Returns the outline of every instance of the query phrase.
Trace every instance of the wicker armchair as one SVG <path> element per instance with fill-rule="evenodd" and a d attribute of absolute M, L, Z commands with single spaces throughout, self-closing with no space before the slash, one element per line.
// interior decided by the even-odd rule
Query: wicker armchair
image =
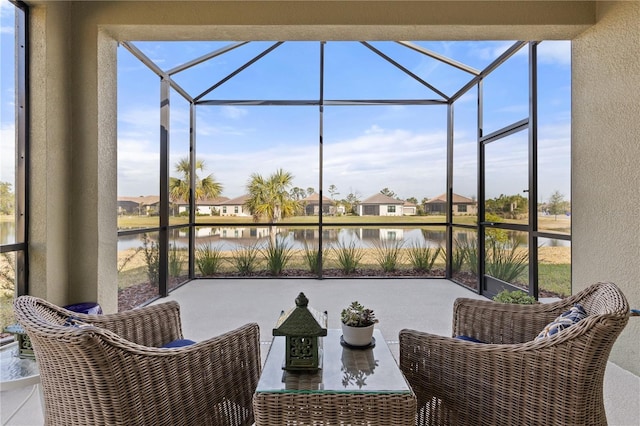
<path fill-rule="evenodd" d="M 487 343 L 477 343 L 410 330 L 400 331 L 400 367 L 417 396 L 417 424 L 422 425 L 607 425 L 603 399 L 603 381 L 606 364 L 612 346 L 628 320 L 629 307 L 626 299 L 616 285 L 609 283 L 598 283 L 566 299 L 548 304 L 516 305 L 469 299 L 457 299 L 454 304 L 453 335 L 471 337 Z M 576 303 L 582 304 L 588 317 L 555 335 L 538 341 L 533 340 L 545 326 Z"/>
<path fill-rule="evenodd" d="M 253 421 L 252 399 L 261 371 L 258 324 L 249 324 L 208 340 L 180 348 L 164 349 L 158 347 L 182 337 L 179 304 L 174 301 L 115 314 L 101 315 L 84 315 L 66 310 L 41 299 L 29 296 L 16 298 L 14 306 L 17 320 L 23 326 L 31 340 L 40 369 L 47 425 L 251 425 Z M 75 325 L 63 325 L 75 316 Z M 78 321 L 89 324 L 78 326 Z"/>

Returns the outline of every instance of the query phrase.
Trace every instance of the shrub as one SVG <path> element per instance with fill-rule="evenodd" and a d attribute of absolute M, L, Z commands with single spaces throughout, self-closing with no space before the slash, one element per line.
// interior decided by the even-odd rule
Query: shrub
<path fill-rule="evenodd" d="M 208 276 L 215 275 L 220 269 L 223 259 L 221 249 L 212 247 L 211 244 L 207 243 L 199 246 L 196 248 L 195 261 L 196 266 L 202 276 Z"/>
<path fill-rule="evenodd" d="M 169 272 L 170 276 L 175 277 L 179 276 L 182 272 L 182 267 L 184 262 L 182 254 L 182 250 L 179 250 L 176 245 L 171 244 L 169 250 Z"/>
<path fill-rule="evenodd" d="M 431 249 L 425 245 L 414 242 L 408 250 L 408 255 L 409 261 L 413 269 L 418 272 L 428 272 L 432 270 L 435 262 L 442 252 L 442 248 Z"/>
<path fill-rule="evenodd" d="M 276 238 L 275 243 L 271 243 L 262 251 L 266 259 L 268 272 L 269 270 L 272 275 L 281 275 L 290 259 L 292 255 L 290 246 L 282 238 Z"/>
<path fill-rule="evenodd" d="M 351 241 L 348 245 L 343 242 L 337 244 L 337 246 L 332 249 L 335 255 L 338 266 L 344 274 L 350 274 L 355 272 L 361 261 L 364 253 L 361 249 L 357 248 L 355 242 Z"/>
<path fill-rule="evenodd" d="M 317 246 L 313 246 L 309 247 L 305 240 L 304 247 L 304 259 L 310 272 L 311 272 L 317 275 L 320 271 L 321 266 L 319 264 L 320 251 Z M 325 259 L 328 253 L 328 249 L 324 248 L 322 252 L 323 259 L 324 257 Z"/>
<path fill-rule="evenodd" d="M 477 274 L 479 269 L 479 264 L 480 260 L 478 254 L 478 248 L 477 239 L 473 238 L 470 240 L 456 240 L 457 249 L 461 251 L 463 260 L 467 264 L 469 269 L 472 273 Z"/>
<path fill-rule="evenodd" d="M 461 246 L 457 240 L 451 252 L 452 259 L 451 268 L 453 273 L 460 272 L 463 264 L 466 257 L 466 253 L 465 249 Z"/>
<path fill-rule="evenodd" d="M 2 253 L 0 259 L 0 332 L 7 326 L 15 322 L 13 311 L 13 300 L 16 292 L 15 289 L 15 255 L 12 253 Z"/>
<path fill-rule="evenodd" d="M 535 297 L 529 295 L 523 291 L 519 290 L 510 291 L 508 290 L 503 290 L 493 297 L 494 301 L 502 303 L 517 304 L 523 304 L 528 305 L 537 303 Z"/>
<path fill-rule="evenodd" d="M 401 261 L 401 250 L 403 242 L 399 240 L 383 240 L 375 244 L 375 252 L 374 256 L 376 261 L 384 272 L 393 272 L 398 269 L 398 265 Z"/>
<path fill-rule="evenodd" d="M 521 275 L 528 265 L 528 254 L 526 250 L 519 250 L 520 242 L 515 240 L 510 243 L 497 240 L 493 238 L 488 238 L 487 245 L 487 252 L 486 273 L 505 282 L 513 282 Z"/>
<path fill-rule="evenodd" d="M 248 246 L 244 246 L 237 249 L 233 251 L 231 262 L 233 263 L 240 275 L 248 275 L 252 274 L 255 270 L 257 261 L 257 255 L 259 251 L 255 245 Z"/>
<path fill-rule="evenodd" d="M 151 284 L 157 284 L 159 281 L 159 249 L 158 244 L 154 241 L 144 232 L 142 239 L 142 249 L 146 265 L 146 270 L 148 279 Z"/>

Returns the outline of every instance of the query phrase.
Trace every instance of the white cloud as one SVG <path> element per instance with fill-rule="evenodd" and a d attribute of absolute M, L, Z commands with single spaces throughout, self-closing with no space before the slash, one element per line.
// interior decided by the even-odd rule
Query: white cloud
<path fill-rule="evenodd" d="M 226 118 L 234 119 L 238 119 L 247 115 L 248 111 L 245 109 L 240 108 L 233 106 L 223 106 L 222 109 L 222 115 Z"/>
<path fill-rule="evenodd" d="M 548 64 L 571 65 L 571 41 L 544 41 L 538 45 L 537 52 L 538 50 L 538 59 L 541 63 Z"/>
<path fill-rule="evenodd" d="M 2 24 L 0 27 L 0 34 L 8 34 L 12 35 L 15 34 L 14 20 L 15 6 L 6 0 L 0 0 L 0 19 L 2 20 Z"/>
<path fill-rule="evenodd" d="M 571 61 L 571 41 L 542 41 L 537 48 L 539 63 L 550 64 L 570 65 Z M 470 49 L 470 54 L 484 60 L 492 61 L 498 57 L 508 49 L 514 42 L 504 42 L 480 48 L 474 48 Z M 526 46 L 518 51 L 515 56 L 524 57 L 528 56 L 528 50 Z"/>
<path fill-rule="evenodd" d="M 359 137 L 325 146 L 324 175 L 325 187 L 334 183 L 339 189 L 349 187 L 357 188 L 366 197 L 374 194 L 384 187 L 389 187 L 401 196 L 432 197 L 445 191 L 446 175 L 446 159 L 445 134 L 414 134 L 403 130 L 389 131 L 379 130 L 375 133 L 367 133 Z M 274 147 L 241 155 L 213 156 L 207 162 L 213 169 L 214 176 L 225 185 L 225 195 L 232 197 L 240 195 L 245 192 L 244 185 L 252 172 L 267 175 L 281 167 L 295 175 L 295 185 L 305 188 L 309 186 L 318 188 L 318 155 L 316 151 L 305 148 L 288 147 L 279 149 Z M 471 155 L 468 162 L 475 164 Z M 457 161 L 464 161 L 459 156 Z"/>
<path fill-rule="evenodd" d="M 324 149 L 325 155 L 324 168 L 325 186 L 335 184 L 339 188 L 354 187 L 365 197 L 375 194 L 384 187 L 388 187 L 403 197 L 415 196 L 420 197 L 436 195 L 444 190 L 446 159 L 446 136 L 443 132 L 417 133 L 405 130 L 388 130 L 375 126 L 360 136 L 326 145 Z"/>
<path fill-rule="evenodd" d="M 14 183 L 15 179 L 15 160 L 16 156 L 15 147 L 15 127 L 13 123 L 7 125 L 3 125 L 0 129 L 0 139 L 2 142 L 0 145 L 0 181 Z"/>
<path fill-rule="evenodd" d="M 470 90 L 472 91 L 467 91 L 466 93 L 456 100 L 455 105 L 471 103 L 477 103 L 477 98 L 478 100 L 477 92 L 474 90 Z"/>
<path fill-rule="evenodd" d="M 158 127 L 160 122 L 160 111 L 156 104 L 155 106 L 127 108 L 127 106 L 118 112 L 118 119 L 119 125 L 131 126 L 136 129 L 145 128 Z"/>
<path fill-rule="evenodd" d="M 442 131 L 418 133 L 403 129 L 387 129 L 373 124 L 358 136 L 329 143 L 325 142 L 323 167 L 324 187 L 334 184 L 343 195 L 355 189 L 365 198 L 387 187 L 402 197 L 433 197 L 444 192 L 446 187 L 446 134 Z M 247 152 L 236 151 L 229 153 L 199 153 L 198 157 L 204 159 L 207 167 L 203 174 L 213 173 L 215 179 L 224 185 L 223 195 L 233 198 L 245 194 L 247 181 L 253 172 L 266 176 L 281 168 L 294 174 L 294 186 L 318 188 L 319 153 L 316 145 L 311 142 L 296 144 L 282 144 L 272 141 L 266 142 Z M 501 194 L 520 194 L 527 186 L 527 160 L 526 143 L 512 141 L 510 150 L 487 150 L 487 196 L 491 198 Z M 120 195 L 144 195 L 157 193 L 158 154 L 145 154 L 152 141 L 126 140 L 127 151 L 119 153 L 119 188 L 132 189 L 126 194 L 119 190 Z M 540 177 L 542 186 L 546 188 L 563 177 L 557 173 L 568 170 L 566 163 L 569 148 L 566 140 L 568 128 L 568 124 L 555 128 L 544 128 L 542 134 L 554 136 L 540 140 L 540 167 L 545 170 L 545 175 Z M 477 159 L 475 135 L 461 131 L 456 134 L 456 150 L 454 154 L 454 191 L 465 196 L 475 196 L 477 192 Z M 567 194 L 570 188 L 559 187 Z M 526 133 L 521 133 L 518 138 L 526 138 Z"/>
<path fill-rule="evenodd" d="M 158 195 L 159 191 L 159 156 L 158 149 L 153 150 L 154 143 L 150 140 L 119 138 L 118 143 L 118 196 Z M 157 148 L 158 144 L 156 141 L 155 145 Z"/>
<path fill-rule="evenodd" d="M 248 129 L 242 127 L 224 126 L 215 126 L 210 124 L 206 121 L 203 120 L 198 122 L 197 126 L 197 135 L 199 139 L 207 136 L 228 135 L 241 136 L 247 134 Z"/>
<path fill-rule="evenodd" d="M 365 134 L 367 135 L 374 134 L 379 134 L 384 132 L 384 131 L 380 126 L 376 125 L 372 125 L 369 129 L 365 130 Z"/>
<path fill-rule="evenodd" d="M 475 47 L 470 49 L 470 54 L 484 60 L 488 61 L 492 61 L 496 59 L 506 51 L 510 47 L 515 43 L 510 41 L 506 41 L 496 44 L 492 42 L 489 46 L 483 47 Z M 522 47 L 514 56 L 528 56 L 528 51 L 526 47 Z"/>

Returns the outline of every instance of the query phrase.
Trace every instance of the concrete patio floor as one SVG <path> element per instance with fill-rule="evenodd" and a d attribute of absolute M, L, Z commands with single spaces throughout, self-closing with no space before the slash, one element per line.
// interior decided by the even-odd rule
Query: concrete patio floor
<path fill-rule="evenodd" d="M 170 296 L 155 303 L 173 300 L 180 302 L 183 328 L 185 337 L 198 341 L 217 335 L 249 322 L 258 322 L 261 332 L 261 353 L 264 361 L 269 348 L 272 329 L 281 311 L 293 307 L 295 298 L 301 290 L 310 300 L 309 305 L 318 310 L 329 312 L 329 328 L 340 328 L 339 314 L 343 307 L 355 300 L 373 309 L 380 321 L 377 326 L 385 337 L 396 360 L 398 355 L 398 332 L 403 328 L 412 328 L 442 335 L 451 335 L 452 311 L 453 302 L 457 297 L 483 298 L 456 284 L 442 279 L 327 279 L 323 280 L 305 279 L 248 279 L 214 280 L 202 279 L 190 283 L 174 291 Z M 605 405 L 609 424 L 613 426 L 640 426 L 640 378 L 608 362 L 604 387 Z M 34 426 L 44 424 L 36 393 L 9 424 Z M 24 388 L 16 391 L 2 392 L 1 419 L 4 426 L 6 418 L 28 394 L 30 389 Z"/>

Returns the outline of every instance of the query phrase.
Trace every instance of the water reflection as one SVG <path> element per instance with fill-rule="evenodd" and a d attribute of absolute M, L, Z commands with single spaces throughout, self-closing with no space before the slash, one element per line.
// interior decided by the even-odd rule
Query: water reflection
<path fill-rule="evenodd" d="M 0 220 L 0 244 L 11 244 L 16 243 L 15 236 L 15 221 L 9 221 L 5 222 Z"/>
<path fill-rule="evenodd" d="M 374 247 L 381 242 L 395 241 L 401 243 L 405 247 L 410 247 L 416 245 L 425 246 L 431 248 L 444 247 L 446 234 L 444 229 L 440 230 L 417 228 L 350 228 L 324 228 L 322 232 L 322 240 L 323 246 L 328 247 L 339 245 L 354 245 L 358 248 L 369 248 Z M 269 227 L 197 227 L 195 231 L 197 245 L 208 244 L 213 248 L 224 250 L 232 250 L 238 247 L 250 245 L 264 246 L 269 243 Z M 291 229 L 283 227 L 277 227 L 277 234 L 291 249 L 302 249 L 319 245 L 319 228 L 297 228 Z M 171 244 L 179 248 L 188 247 L 188 228 L 170 230 L 170 238 Z M 141 235 L 136 235 L 119 236 L 118 243 L 118 251 L 141 247 Z M 466 233 L 457 232 L 457 236 L 463 234 L 470 239 L 475 237 L 475 233 L 471 232 Z"/>

